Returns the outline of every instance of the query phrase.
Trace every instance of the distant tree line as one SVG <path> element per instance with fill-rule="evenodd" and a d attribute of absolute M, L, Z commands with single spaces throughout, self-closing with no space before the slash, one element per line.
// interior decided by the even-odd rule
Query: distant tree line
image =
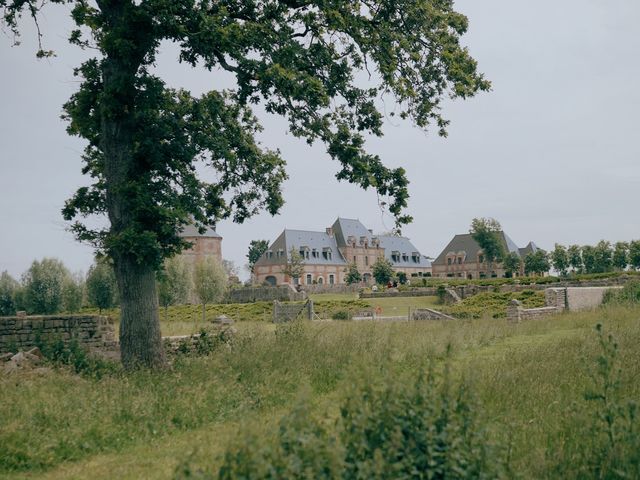
<path fill-rule="evenodd" d="M 25 311 L 29 314 L 77 313 L 84 307 L 96 308 L 100 311 L 119 306 L 118 290 L 112 265 L 106 259 L 96 259 L 86 274 L 72 273 L 59 259 L 45 258 L 40 261 L 35 260 L 18 281 L 5 270 L 0 275 L 0 316 L 14 315 L 19 311 Z M 196 300 L 203 305 L 203 315 L 206 304 L 221 300 L 229 284 L 229 277 L 237 272 L 235 265 L 228 261 L 223 264 L 212 258 L 206 258 L 192 266 L 181 257 L 173 257 L 166 260 L 163 269 L 157 273 L 157 288 L 159 304 L 167 310 L 170 305 L 186 303 L 191 300 Z"/>
<path fill-rule="evenodd" d="M 576 245 L 564 246 L 556 243 L 554 249 L 549 255 L 552 266 L 560 275 L 565 276 L 571 273 L 580 274 L 604 273 L 628 270 L 640 270 L 640 239 L 628 242 L 617 242 L 613 245 L 610 241 L 601 240 L 595 246 L 587 245 L 582 246 Z"/>

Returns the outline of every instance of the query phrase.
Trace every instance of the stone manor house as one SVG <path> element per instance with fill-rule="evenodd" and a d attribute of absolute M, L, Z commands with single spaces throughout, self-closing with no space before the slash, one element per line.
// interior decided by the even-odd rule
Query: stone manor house
<path fill-rule="evenodd" d="M 436 259 L 432 263 L 432 276 L 437 277 L 452 277 L 468 279 L 476 279 L 492 277 L 504 277 L 505 272 L 501 263 L 493 263 L 491 272 L 479 244 L 472 238 L 471 234 L 457 234 L 453 238 Z M 516 253 L 522 260 L 520 272 L 516 272 L 515 276 L 524 276 L 524 259 L 529 253 L 533 253 L 540 249 L 532 242 L 520 249 L 506 233 L 500 231 L 499 235 L 506 253 Z"/>
<path fill-rule="evenodd" d="M 358 220 L 339 218 L 325 231 L 284 230 L 255 264 L 254 273 L 256 282 L 277 285 L 287 284 L 292 285 L 302 284 L 335 285 L 345 283 L 346 271 L 349 264 L 355 263 L 365 283 L 372 283 L 372 266 L 379 257 L 384 257 L 391 262 L 395 271 L 406 273 L 408 277 L 431 276 L 431 265 L 425 256 L 421 254 L 408 238 L 389 235 L 376 235 Z M 303 260 L 304 272 L 298 280 L 290 277 L 282 273 L 290 257 L 291 249 L 299 252 Z"/>
<path fill-rule="evenodd" d="M 181 237 L 192 244 L 192 248 L 182 251 L 181 256 L 192 266 L 198 261 L 205 257 L 212 256 L 220 262 L 222 262 L 222 238 L 213 228 L 207 228 L 203 234 L 199 233 L 198 229 L 193 225 L 186 225 L 180 234 Z"/>

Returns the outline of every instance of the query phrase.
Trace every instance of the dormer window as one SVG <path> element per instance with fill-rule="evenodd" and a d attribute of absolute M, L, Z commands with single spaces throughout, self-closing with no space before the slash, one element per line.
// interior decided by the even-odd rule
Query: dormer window
<path fill-rule="evenodd" d="M 310 251 L 309 247 L 305 246 L 301 246 L 299 252 L 300 256 L 304 259 L 309 259 L 310 257 Z"/>
<path fill-rule="evenodd" d="M 269 259 L 271 259 L 273 256 L 273 252 L 272 250 L 268 250 L 266 253 L 266 257 Z"/>
<path fill-rule="evenodd" d="M 408 254 L 404 253 L 402 255 L 402 259 L 404 262 L 408 262 L 409 258 Z"/>
<path fill-rule="evenodd" d="M 331 260 L 332 258 L 332 249 L 329 247 L 324 247 L 323 250 L 322 254 L 324 259 L 327 260 Z"/>
<path fill-rule="evenodd" d="M 419 252 L 412 252 L 411 258 L 414 263 L 420 263 L 420 256 Z"/>
<path fill-rule="evenodd" d="M 399 251 L 392 251 L 391 256 L 393 262 L 399 262 L 400 260 L 401 255 Z"/>
<path fill-rule="evenodd" d="M 283 249 L 279 249 L 276 253 L 276 257 L 278 258 L 282 258 L 284 255 L 284 251 Z"/>
<path fill-rule="evenodd" d="M 314 258 L 318 258 L 319 256 L 319 255 L 318 251 L 314 248 L 311 253 L 313 259 Z"/>

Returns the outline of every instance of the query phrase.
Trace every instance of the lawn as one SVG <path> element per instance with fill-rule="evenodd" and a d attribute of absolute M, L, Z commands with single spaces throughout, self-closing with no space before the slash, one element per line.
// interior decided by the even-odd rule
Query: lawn
<path fill-rule="evenodd" d="M 168 372 L 115 373 L 98 380 L 58 370 L 46 374 L 26 373 L 19 377 L 0 377 L 0 478 L 173 478 L 179 465 L 189 465 L 192 471 L 216 472 L 228 447 L 253 437 L 258 445 L 269 445 L 282 417 L 302 402 L 329 431 L 339 427 L 340 406 L 350 391 L 363 382 L 404 382 L 408 389 L 418 373 L 435 365 L 439 371 L 446 362 L 456 383 L 465 379 L 477 403 L 478 413 L 492 443 L 508 446 L 510 476 L 525 478 L 590 478 L 581 474 L 573 443 L 591 451 L 595 459 L 602 450 L 599 438 L 590 429 L 594 403 L 585 401 L 585 394 L 592 386 L 600 349 L 594 327 L 600 321 L 619 343 L 620 391 L 621 401 L 640 397 L 640 311 L 636 308 L 617 306 L 579 314 L 569 314 L 513 325 L 502 319 L 481 318 L 443 322 L 369 323 L 351 322 L 310 322 L 276 327 L 266 322 L 240 322 L 237 340 L 205 357 L 180 357 Z M 188 329 L 188 321 L 171 334 Z M 402 304 L 390 304 L 392 308 L 404 308 Z"/>

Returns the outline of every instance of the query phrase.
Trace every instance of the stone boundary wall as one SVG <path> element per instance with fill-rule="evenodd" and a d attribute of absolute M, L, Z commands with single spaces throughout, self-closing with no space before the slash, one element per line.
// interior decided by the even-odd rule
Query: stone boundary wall
<path fill-rule="evenodd" d="M 593 309 L 601 305 L 606 291 L 612 289 L 618 289 L 623 287 L 617 286 L 604 286 L 600 287 L 581 287 L 549 288 L 545 289 L 545 302 L 546 306 L 541 308 L 524 309 L 519 301 L 513 299 L 507 308 L 507 317 L 509 321 L 518 322 L 522 320 L 540 318 L 555 314 L 564 311 L 577 311 Z"/>
<path fill-rule="evenodd" d="M 411 320 L 455 320 L 454 318 L 439 311 L 427 308 L 417 309 L 412 311 Z"/>
<path fill-rule="evenodd" d="M 359 293 L 362 288 L 362 285 L 353 285 L 339 284 L 333 285 L 325 284 L 323 285 L 301 285 L 301 290 L 309 294 L 343 294 L 350 293 L 354 294 Z"/>
<path fill-rule="evenodd" d="M 95 348 L 110 348 L 116 345 L 114 323 L 112 319 L 104 316 L 86 315 L 55 315 L 51 316 L 28 316 L 0 317 L 0 353 L 30 348 L 36 345 L 36 341 L 47 342 L 61 340 L 66 343 L 73 339 L 77 340 L 81 346 Z"/>
<path fill-rule="evenodd" d="M 287 285 L 280 285 L 282 286 L 268 287 L 263 286 L 257 287 L 243 287 L 230 290 L 225 299 L 225 303 L 251 303 L 263 301 L 302 301 L 306 299 L 306 294 L 302 292 L 298 292 Z"/>
<path fill-rule="evenodd" d="M 618 289 L 623 287 L 617 286 L 609 286 L 607 287 L 592 287 L 570 288 L 566 288 L 566 305 L 568 310 L 573 311 L 587 310 L 595 308 L 602 304 L 605 292 L 611 289 Z"/>
<path fill-rule="evenodd" d="M 437 288 L 426 287 L 418 290 L 400 291 L 389 292 L 365 293 L 361 293 L 360 296 L 361 299 L 390 298 L 399 297 L 413 297 L 432 296 L 436 296 Z"/>

